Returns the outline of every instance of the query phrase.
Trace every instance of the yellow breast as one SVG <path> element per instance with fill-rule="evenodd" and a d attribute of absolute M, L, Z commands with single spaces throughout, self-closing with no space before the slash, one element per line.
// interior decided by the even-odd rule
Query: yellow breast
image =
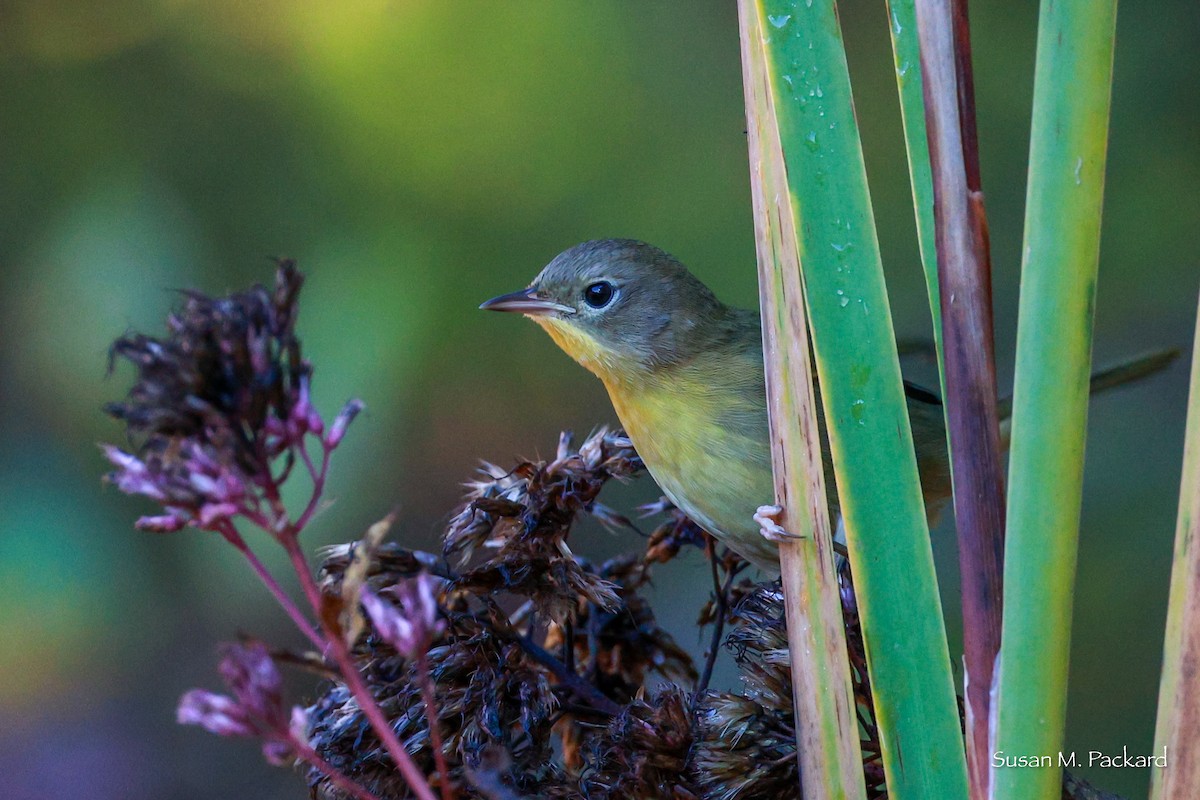
<path fill-rule="evenodd" d="M 766 571 L 778 572 L 777 547 L 761 537 L 752 518 L 757 507 L 774 501 L 765 408 L 742 397 L 728 381 L 705 380 L 703 375 L 679 375 L 661 384 L 636 387 L 606 381 L 615 410 L 651 474 L 667 496 L 690 517 L 725 544 Z"/>
<path fill-rule="evenodd" d="M 658 485 L 673 503 L 720 541 L 767 572 L 778 573 L 778 548 L 763 538 L 752 518 L 757 507 L 774 501 L 761 352 L 754 341 L 753 346 L 703 354 L 684 365 L 649 369 L 631 356 L 602 345 L 578 326 L 545 317 L 535 319 L 564 351 L 603 380 L 619 419 Z"/>

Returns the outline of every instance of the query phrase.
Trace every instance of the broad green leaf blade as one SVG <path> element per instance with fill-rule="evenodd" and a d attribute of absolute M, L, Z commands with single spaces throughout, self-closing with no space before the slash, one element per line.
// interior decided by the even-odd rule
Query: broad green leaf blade
<path fill-rule="evenodd" d="M 1014 754 L 1055 754 L 1061 750 L 1064 731 L 1073 588 L 1076 567 L 1095 289 L 1104 181 L 1116 8 L 1116 0 L 1043 0 L 1039 24 L 1014 393 L 1004 578 L 1005 596 L 993 750 Z M 1060 797 L 1061 767 L 993 768 L 993 796 L 998 800 L 1031 800 Z"/>
<path fill-rule="evenodd" d="M 1152 771 L 1151 800 L 1177 800 L 1200 797 L 1200 759 L 1178 757 L 1195 749 L 1200 739 L 1200 671 L 1194 668 L 1200 661 L 1200 317 L 1198 313 L 1192 365 L 1185 439 L 1185 447 L 1164 646 L 1163 666 L 1158 705 L 1154 755 L 1167 755 L 1165 769 L 1156 763 Z"/>
<path fill-rule="evenodd" d="M 836 5 L 830 0 L 760 1 L 772 92 L 785 158 L 822 400 L 866 641 L 890 797 L 900 800 L 966 797 L 964 752 L 938 591 L 891 320 Z"/>
<path fill-rule="evenodd" d="M 745 0 L 738 2 L 763 330 L 763 338 L 776 504 L 784 509 L 786 527 L 803 539 L 779 544 L 791 666 L 801 788 L 803 797 L 864 799 L 866 789 L 839 592 L 834 566 L 834 554 L 821 451 L 796 231 L 786 181 L 786 172 L 766 57 L 761 7 Z"/>

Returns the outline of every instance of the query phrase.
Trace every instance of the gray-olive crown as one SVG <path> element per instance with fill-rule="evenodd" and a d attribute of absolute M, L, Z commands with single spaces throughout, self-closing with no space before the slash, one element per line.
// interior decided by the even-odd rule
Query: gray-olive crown
<path fill-rule="evenodd" d="M 563 313 L 565 323 L 578 326 L 597 340 L 619 352 L 634 356 L 645 364 L 669 364 L 691 356 L 700 349 L 711 345 L 711 334 L 725 330 L 732 315 L 742 316 L 722 303 L 673 256 L 649 244 L 624 238 L 588 241 L 558 254 L 538 275 L 529 288 L 539 297 L 573 310 Z"/>

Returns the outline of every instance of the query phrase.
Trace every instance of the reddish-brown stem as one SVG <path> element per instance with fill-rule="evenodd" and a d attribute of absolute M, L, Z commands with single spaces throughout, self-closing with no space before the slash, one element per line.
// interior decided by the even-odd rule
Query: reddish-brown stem
<path fill-rule="evenodd" d="M 429 670 L 427 653 L 422 651 L 417 660 L 418 679 L 420 684 L 427 723 L 429 728 L 431 746 L 433 750 L 436 768 L 439 775 L 442 800 L 453 800 L 455 796 L 452 785 L 448 766 L 445 757 L 439 719 L 436 707 L 434 684 Z"/>
<path fill-rule="evenodd" d="M 300 460 L 304 463 L 311 480 L 316 484 L 321 480 L 324 470 L 319 472 L 316 468 L 307 447 L 302 444 L 298 449 L 300 453 Z M 322 442 L 322 446 L 323 452 L 327 454 L 329 451 L 327 446 Z"/>
<path fill-rule="evenodd" d="M 309 502 L 293 526 L 294 530 L 298 532 L 305 528 L 319 507 L 326 481 L 332 451 L 329 446 L 322 442 L 322 459 L 320 469 L 316 469 L 311 457 L 303 443 L 298 448 L 313 481 L 313 487 Z"/>
<path fill-rule="evenodd" d="M 227 520 L 217 529 L 226 540 L 242 553 L 253 570 L 296 626 L 320 652 L 324 652 L 326 645 L 324 640 L 248 545 L 232 523 Z"/>
<path fill-rule="evenodd" d="M 932 170 L 938 275 L 944 346 L 946 403 L 962 585 L 968 773 L 972 799 L 989 797 L 990 766 L 989 722 L 994 666 L 1000 646 L 1005 507 L 997 406 L 988 233 L 981 189 L 966 0 L 916 0 L 928 141 Z"/>
<path fill-rule="evenodd" d="M 958 85 L 958 99 L 959 117 L 964 147 L 964 160 L 967 188 L 974 193 L 982 190 L 976 116 L 976 110 L 968 11 L 968 0 L 952 0 L 952 9 L 955 49 L 955 69 Z"/>
<path fill-rule="evenodd" d="M 328 639 L 330 653 L 347 687 L 356 699 L 363 713 L 403 777 L 420 800 L 437 800 L 426 779 L 396 735 L 384 713 L 360 674 L 341 631 L 322 614 L 321 595 L 297 539 L 300 528 L 298 524 L 290 527 L 279 538 L 288 554 L 304 592 Z"/>
<path fill-rule="evenodd" d="M 293 738 L 290 743 L 299 758 L 326 776 L 331 783 L 357 800 L 380 800 L 380 798 L 339 771 L 325 760 L 303 740 Z"/>
<path fill-rule="evenodd" d="M 323 639 L 313 630 L 295 606 L 249 549 L 231 523 L 220 532 L 246 555 L 252 566 L 301 628 L 320 648 L 324 657 L 332 657 L 344 682 L 357 701 L 361 710 L 410 788 L 419 800 L 437 800 L 424 775 L 397 737 L 386 716 L 363 679 L 338 626 L 323 614 L 322 596 L 299 542 L 299 536 L 320 506 L 333 447 L 322 441 L 322 461 L 318 470 L 301 441 L 298 448 L 313 481 L 312 493 L 306 507 L 295 522 L 290 522 L 276 483 L 269 481 L 262 489 L 271 509 L 271 519 L 252 512 L 246 512 L 249 519 L 272 534 L 285 550 L 299 581 L 304 595 L 325 634 Z M 378 800 L 369 794 L 358 794 L 362 800 Z"/>
<path fill-rule="evenodd" d="M 280 540 L 299 579 L 303 593 L 326 634 L 331 635 L 328 626 L 323 619 L 321 595 L 320 590 L 312 576 L 309 564 L 299 544 L 297 536 L 299 529 L 287 531 L 281 536 Z M 330 635 L 330 639 L 339 637 Z"/>

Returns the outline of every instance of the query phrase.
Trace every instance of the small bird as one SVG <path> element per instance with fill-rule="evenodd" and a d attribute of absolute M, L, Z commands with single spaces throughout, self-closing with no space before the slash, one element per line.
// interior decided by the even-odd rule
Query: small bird
<path fill-rule="evenodd" d="M 760 318 L 758 312 L 728 307 L 671 255 L 653 246 L 633 240 L 607 239 L 584 242 L 556 256 L 526 289 L 487 300 L 480 309 L 523 313 L 544 328 L 558 346 L 603 381 L 620 421 L 662 492 L 681 510 L 721 542 L 769 574 L 779 573 L 777 541 L 788 536 L 772 520 L 773 487 Z M 905 391 L 925 505 L 931 521 L 953 496 L 943 413 L 938 395 L 905 381 Z M 1158 354 L 1094 376 L 1092 391 L 1127 382 L 1162 368 L 1175 354 Z M 831 515 L 836 520 L 838 507 L 828 445 L 822 426 L 822 446 Z"/>

